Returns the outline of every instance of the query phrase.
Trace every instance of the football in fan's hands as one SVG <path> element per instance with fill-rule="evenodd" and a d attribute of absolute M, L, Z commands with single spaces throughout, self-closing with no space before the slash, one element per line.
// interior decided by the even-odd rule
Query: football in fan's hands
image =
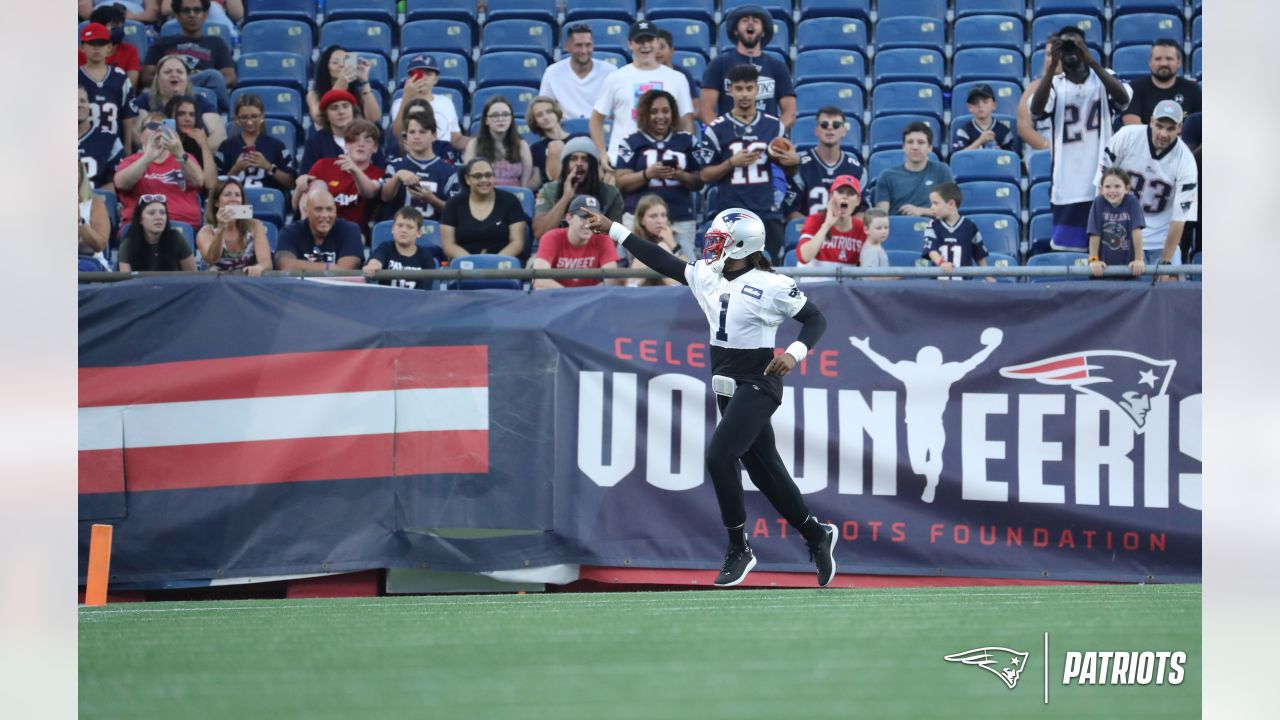
<path fill-rule="evenodd" d="M 793 143 L 785 137 L 780 136 L 770 141 L 768 148 L 772 154 L 777 154 L 789 152 L 794 149 Z"/>
<path fill-rule="evenodd" d="M 1000 343 L 1002 340 L 1003 334 L 1001 330 L 993 327 L 988 327 L 981 333 L 980 340 L 984 346 L 988 346 Z"/>

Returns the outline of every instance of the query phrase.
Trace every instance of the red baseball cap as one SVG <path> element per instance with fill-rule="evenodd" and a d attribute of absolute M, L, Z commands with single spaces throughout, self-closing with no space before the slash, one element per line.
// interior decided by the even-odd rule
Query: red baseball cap
<path fill-rule="evenodd" d="M 849 187 L 853 188 L 855 194 L 860 194 L 862 189 L 859 180 L 855 177 L 847 174 L 838 176 L 833 181 L 830 190 L 833 194 L 838 189 L 842 187 Z"/>
<path fill-rule="evenodd" d="M 332 103 L 340 101 L 345 101 L 350 103 L 354 108 L 358 104 L 356 99 L 350 92 L 340 89 L 331 89 L 322 96 L 319 102 L 319 107 L 322 112 Z"/>
<path fill-rule="evenodd" d="M 110 41 L 111 37 L 111 32 L 106 26 L 100 23 L 90 22 L 83 27 L 80 31 L 80 42 L 105 41 Z"/>

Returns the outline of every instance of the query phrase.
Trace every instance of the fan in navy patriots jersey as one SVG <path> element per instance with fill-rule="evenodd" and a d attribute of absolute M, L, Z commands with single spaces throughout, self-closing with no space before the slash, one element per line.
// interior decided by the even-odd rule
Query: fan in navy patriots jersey
<path fill-rule="evenodd" d="M 868 200 L 865 188 L 867 184 L 866 171 L 859 159 L 853 154 L 838 148 L 839 157 L 834 165 L 829 165 L 820 158 L 817 147 L 800 152 L 800 165 L 796 174 L 790 181 L 788 200 L 788 216 L 805 217 L 825 210 L 830 196 L 830 188 L 835 176 L 848 175 L 858 178 L 863 190 L 860 207 L 867 207 Z"/>
<path fill-rule="evenodd" d="M 925 232 L 922 256 L 949 272 L 948 264 L 952 268 L 986 264 L 988 253 L 978 227 L 972 220 L 962 216 L 958 209 L 963 200 L 963 194 L 959 186 L 951 181 L 937 185 L 930 193 L 930 209 L 934 217 Z"/>
<path fill-rule="evenodd" d="M 81 86 L 78 90 L 79 102 L 79 131 L 78 152 L 79 158 L 93 187 L 99 188 L 112 182 L 116 166 L 123 157 L 123 146 L 119 138 L 106 133 L 100 128 L 92 123 L 91 111 L 86 90 Z"/>
<path fill-rule="evenodd" d="M 264 133 L 259 135 L 251 142 L 247 142 L 242 134 L 230 137 L 221 144 L 215 156 L 216 163 L 219 174 L 237 178 L 246 187 L 267 187 L 291 193 L 292 188 L 285 189 L 267 169 L 246 162 L 240 172 L 232 172 L 246 147 L 253 147 L 266 161 L 291 175 L 295 175 L 292 158 L 281 141 Z"/>
<path fill-rule="evenodd" d="M 429 191 L 442 201 L 446 201 L 458 191 L 457 169 L 442 158 L 434 156 L 427 160 L 418 160 L 409 155 L 393 158 L 387 165 L 384 182 L 388 181 L 400 171 L 408 171 L 418 177 L 419 188 Z M 409 205 L 420 210 L 426 219 L 439 219 L 440 211 L 428 202 L 411 196 L 404 183 L 398 183 L 395 194 L 388 203 L 389 209 L 402 207 Z"/>
<path fill-rule="evenodd" d="M 614 167 L 619 170 L 619 187 L 625 191 L 625 212 L 634 214 L 640 198 L 648 194 L 656 194 L 666 202 L 672 222 L 694 219 L 693 191 L 702 186 L 697 174 L 701 167 L 694 156 L 697 142 L 693 135 L 673 130 L 673 125 L 678 119 L 675 98 L 665 90 L 649 90 L 636 103 L 637 131 L 624 139 Z M 664 170 L 669 163 L 674 163 L 673 172 Z M 672 172 L 673 177 L 665 178 L 660 174 Z M 633 173 L 641 173 L 644 177 L 636 178 Z M 692 173 L 681 176 L 674 173 Z"/>
<path fill-rule="evenodd" d="M 774 187 L 774 163 L 767 150 L 770 141 L 785 134 L 780 119 L 757 110 L 754 97 L 756 85 L 753 78 L 750 82 L 750 98 L 744 96 L 742 103 L 737 102 L 737 87 L 730 91 L 735 94 L 735 108 L 706 127 L 703 137 L 694 155 L 703 168 L 701 174 L 704 182 L 717 188 L 716 205 L 709 210 L 716 212 L 732 207 L 747 208 L 758 214 L 762 220 L 782 220 L 781 203 L 786 187 Z M 730 75 L 741 69 L 757 70 L 752 66 L 742 65 L 734 68 Z M 746 161 L 734 164 L 735 155 Z M 746 83 L 734 79 L 734 86 Z"/>
<path fill-rule="evenodd" d="M 125 123 L 138 115 L 134 92 L 125 72 L 117 67 L 102 65 L 106 69 L 102 81 L 97 80 L 89 74 L 96 70 L 87 64 L 78 70 L 78 84 L 88 92 L 91 119 L 105 134 L 124 140 L 126 136 Z"/>

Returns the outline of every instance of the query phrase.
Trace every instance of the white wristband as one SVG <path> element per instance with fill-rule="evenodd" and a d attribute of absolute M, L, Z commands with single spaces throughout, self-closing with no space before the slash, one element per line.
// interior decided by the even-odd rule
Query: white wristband
<path fill-rule="evenodd" d="M 610 237 L 616 244 L 621 245 L 631 233 L 627 228 L 620 223 L 616 222 L 613 222 L 608 233 Z"/>
<path fill-rule="evenodd" d="M 805 344 L 797 340 L 789 345 L 785 353 L 792 355 L 795 358 L 797 363 L 803 361 L 807 355 L 809 349 Z"/>

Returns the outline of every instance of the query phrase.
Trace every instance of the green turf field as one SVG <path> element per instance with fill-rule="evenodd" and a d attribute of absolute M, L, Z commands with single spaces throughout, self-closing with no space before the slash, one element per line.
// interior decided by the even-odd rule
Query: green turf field
<path fill-rule="evenodd" d="M 195 602 L 116 605 L 79 611 L 79 708 L 81 717 L 158 718 L 584 718 L 908 718 L 1044 717 L 1199 718 L 1201 695 L 1201 587 L 1184 586 L 1098 586 L 861 590 L 771 590 L 475 596 L 432 596 L 337 600 Z M 1186 680 L 1179 686 L 1062 687 L 1063 654 L 1069 650 L 1183 650 L 1187 652 Z M 1013 690 L 982 668 L 946 662 L 942 656 L 984 646 L 1002 646 L 1031 653 L 1025 671 Z M 1043 705 L 1043 632 L 1050 632 L 1050 705 Z"/>

